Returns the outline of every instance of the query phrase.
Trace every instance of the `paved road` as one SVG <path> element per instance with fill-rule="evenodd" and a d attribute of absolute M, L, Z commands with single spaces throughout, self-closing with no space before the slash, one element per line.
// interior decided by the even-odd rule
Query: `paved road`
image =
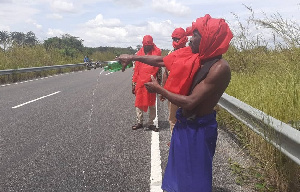
<path fill-rule="evenodd" d="M 134 97 L 131 93 L 131 79 L 132 71 L 110 73 L 99 69 L 60 75 L 16 84 L 0 86 L 0 191 L 89 191 L 112 192 L 136 192 L 159 191 L 154 187 L 158 186 L 167 162 L 168 150 L 167 144 L 170 138 L 170 134 L 167 121 L 166 103 L 158 102 L 158 124 L 161 132 L 157 133 L 159 145 L 156 155 L 159 160 L 153 160 L 153 137 L 155 133 L 146 129 L 132 131 L 131 127 L 135 122 Z M 246 191 L 234 183 L 234 178 L 229 171 L 228 158 L 239 149 L 226 133 L 220 130 L 214 165 L 214 191 Z M 155 180 L 159 182 L 150 182 L 150 178 Z M 153 173 L 153 168 L 158 169 Z M 242 158 L 237 155 L 236 158 Z"/>

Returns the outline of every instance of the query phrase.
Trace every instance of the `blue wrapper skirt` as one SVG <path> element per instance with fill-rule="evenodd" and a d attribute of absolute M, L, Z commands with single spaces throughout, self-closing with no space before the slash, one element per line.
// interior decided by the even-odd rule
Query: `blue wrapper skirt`
<path fill-rule="evenodd" d="M 180 107 L 176 113 L 177 122 L 176 123 L 173 130 L 169 152 L 168 162 L 166 167 L 162 185 L 162 189 L 168 192 L 212 192 L 212 162 L 215 151 L 217 138 L 217 129 L 216 112 L 200 117 L 196 117 L 192 119 L 185 118 L 182 114 L 182 110 Z"/>

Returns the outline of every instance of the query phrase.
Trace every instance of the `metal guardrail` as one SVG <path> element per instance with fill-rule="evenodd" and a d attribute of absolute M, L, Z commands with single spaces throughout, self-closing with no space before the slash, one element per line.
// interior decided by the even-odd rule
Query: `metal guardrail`
<path fill-rule="evenodd" d="M 68 64 L 62 65 L 46 66 L 40 67 L 24 68 L 14 69 L 0 70 L 0 75 L 9 75 L 19 73 L 34 72 L 41 71 L 52 70 L 65 68 L 69 68 L 76 67 L 85 66 L 85 64 L 84 63 L 81 63 L 77 64 Z"/>
<path fill-rule="evenodd" d="M 289 125 L 274 118 L 257 109 L 256 109 L 241 101 L 225 93 L 224 93 L 219 101 L 218 105 L 226 110 L 236 118 L 242 122 L 250 128 L 255 132 L 260 135 L 266 140 L 272 144 L 283 153 L 299 165 L 300 165 L 300 131 L 290 126 Z"/>

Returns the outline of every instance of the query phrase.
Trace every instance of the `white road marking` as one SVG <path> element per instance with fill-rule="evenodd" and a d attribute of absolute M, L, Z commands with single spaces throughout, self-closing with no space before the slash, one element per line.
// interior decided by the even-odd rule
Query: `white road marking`
<path fill-rule="evenodd" d="M 16 85 L 29 82 L 34 81 L 32 80 L 25 80 L 27 81 L 23 81 L 15 83 L 12 85 Z M 55 76 L 45 76 L 47 77 L 42 77 L 34 80 L 40 80 L 50 78 Z M 5 87 L 10 85 L 12 84 L 3 84 L 5 85 L 1 85 L 1 87 Z M 70 74 L 70 73 L 63 73 L 60 75 L 65 75 Z M 76 71 L 79 72 L 84 72 L 82 71 Z M 72 73 L 76 73 L 74 71 Z M 56 76 L 58 76 L 57 74 Z"/>
<path fill-rule="evenodd" d="M 110 72 L 104 75 L 109 75 L 113 73 L 114 72 Z"/>
<path fill-rule="evenodd" d="M 91 155 L 92 151 L 92 127 L 90 126 L 91 124 L 92 116 L 94 112 L 95 95 L 95 93 L 97 89 L 99 84 L 99 80 L 101 75 L 104 71 L 105 70 L 102 70 L 97 77 L 97 81 L 96 85 L 93 90 L 92 95 L 91 109 L 89 110 L 90 112 L 87 127 L 87 129 L 89 133 L 89 149 L 87 154 L 86 152 L 86 159 L 89 159 L 89 155 Z M 84 183 L 88 182 L 86 180 L 88 177 L 88 171 L 82 170 Z M 86 185 L 85 186 L 86 188 Z"/>
<path fill-rule="evenodd" d="M 162 192 L 161 186 L 162 182 L 162 178 L 161 159 L 159 145 L 159 132 L 156 132 L 152 131 L 151 146 L 151 165 L 150 188 L 150 192 Z M 154 125 L 158 127 L 157 105 L 157 96 L 156 99 L 156 117 L 154 121 Z"/>
<path fill-rule="evenodd" d="M 152 131 L 151 150 L 151 173 L 150 182 L 151 180 L 150 187 L 150 192 L 162 192 L 161 186 L 162 182 L 162 174 L 161 163 L 161 159 L 159 145 L 159 132 L 156 132 Z"/>
<path fill-rule="evenodd" d="M 18 108 L 25 105 L 36 101 L 42 99 L 56 94 L 61 92 L 62 91 L 59 91 L 55 92 L 45 96 L 43 96 L 39 98 L 26 102 L 16 106 L 12 107 L 13 109 Z"/>

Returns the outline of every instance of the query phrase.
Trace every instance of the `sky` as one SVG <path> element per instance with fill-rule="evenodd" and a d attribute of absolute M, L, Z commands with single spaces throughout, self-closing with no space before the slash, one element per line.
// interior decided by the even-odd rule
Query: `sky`
<path fill-rule="evenodd" d="M 99 0 L 0 0 L 0 31 L 17 32 L 26 32 L 33 31 L 40 42 L 52 37 L 60 37 L 64 34 L 69 34 L 83 40 L 83 45 L 87 47 L 98 47 L 102 46 L 117 47 L 135 47 L 142 44 L 142 39 L 144 35 L 152 35 L 154 42 L 159 48 L 166 49 L 172 49 L 172 45 L 171 34 L 175 28 L 180 27 L 186 28 L 194 21 L 198 18 L 208 14 L 215 18 L 222 18 L 226 20 L 234 34 L 239 29 L 238 25 L 239 21 L 244 22 L 251 16 L 251 11 L 245 7 L 251 8 L 257 18 L 270 17 L 275 14 L 279 14 L 285 19 L 300 23 L 300 0 L 209 0 L 205 1 L 201 0 Z M 250 32 L 254 34 L 261 33 L 259 29 L 253 28 Z"/>

